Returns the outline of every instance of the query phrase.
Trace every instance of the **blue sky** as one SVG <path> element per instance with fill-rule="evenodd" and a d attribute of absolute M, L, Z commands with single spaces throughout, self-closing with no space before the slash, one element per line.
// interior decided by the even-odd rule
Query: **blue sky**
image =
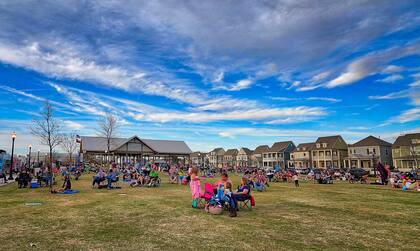
<path fill-rule="evenodd" d="M 375 135 L 392 142 L 401 133 L 420 131 L 420 5 L 414 1 L 249 1 L 126 1 L 122 4 L 117 1 L 5 1 L 0 3 L 0 147 L 10 151 L 10 133 L 15 130 L 18 135 L 16 145 L 18 152 L 25 152 L 28 144 L 32 143 L 35 149 L 44 149 L 30 133 L 29 126 L 40 110 L 45 99 L 51 100 L 64 131 L 87 135 L 97 135 L 97 120 L 108 112 L 115 113 L 120 122 L 119 136 L 137 135 L 147 138 L 185 140 L 193 150 L 206 151 L 219 146 L 227 148 L 246 146 L 250 148 L 283 140 L 292 140 L 296 143 L 313 141 L 319 136 L 341 134 L 349 144 L 369 135 Z"/>

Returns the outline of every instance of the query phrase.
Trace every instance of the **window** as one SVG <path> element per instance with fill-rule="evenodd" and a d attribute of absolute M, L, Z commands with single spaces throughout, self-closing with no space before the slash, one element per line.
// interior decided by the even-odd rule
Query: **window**
<path fill-rule="evenodd" d="M 333 151 L 333 155 L 336 156 L 337 156 L 337 151 Z"/>
<path fill-rule="evenodd" d="M 385 155 L 388 155 L 388 149 L 385 149 Z"/>
<path fill-rule="evenodd" d="M 292 153 L 291 158 L 294 159 L 294 155 Z"/>
<path fill-rule="evenodd" d="M 326 156 L 330 156 L 331 154 L 331 152 L 330 151 L 326 151 Z"/>
<path fill-rule="evenodd" d="M 315 151 L 313 151 L 313 156 L 317 156 L 317 152 Z"/>
<path fill-rule="evenodd" d="M 373 148 L 373 154 L 376 154 L 376 150 L 377 149 Z"/>
<path fill-rule="evenodd" d="M 323 143 L 322 145 L 324 149 L 325 148 L 327 147 L 327 143 Z"/>
<path fill-rule="evenodd" d="M 320 143 L 317 143 L 316 146 L 318 148 L 320 148 Z"/>
<path fill-rule="evenodd" d="M 306 156 L 306 153 L 303 153 L 303 156 Z"/>
<path fill-rule="evenodd" d="M 370 151 L 369 153 L 369 149 L 367 149 L 367 153 L 369 156 Z"/>

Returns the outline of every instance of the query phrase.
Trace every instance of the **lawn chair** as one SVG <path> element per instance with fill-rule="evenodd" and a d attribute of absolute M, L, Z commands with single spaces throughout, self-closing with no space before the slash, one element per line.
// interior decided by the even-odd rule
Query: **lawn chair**
<path fill-rule="evenodd" d="M 199 207 L 205 207 L 206 203 L 214 196 L 214 191 L 215 185 L 206 182 L 204 188 L 204 194 L 198 199 L 198 203 Z"/>
<path fill-rule="evenodd" d="M 250 209 L 248 210 L 252 210 L 252 206 L 255 206 L 255 200 L 253 196 L 252 195 L 250 196 L 246 199 L 242 200 L 238 200 L 238 207 L 245 208 Z"/>

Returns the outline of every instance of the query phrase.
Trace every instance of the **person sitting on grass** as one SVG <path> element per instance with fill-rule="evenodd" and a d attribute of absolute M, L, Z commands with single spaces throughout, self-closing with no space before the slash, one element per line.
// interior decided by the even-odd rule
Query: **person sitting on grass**
<path fill-rule="evenodd" d="M 108 189 L 112 189 L 113 188 L 112 185 L 113 182 L 117 182 L 118 180 L 118 175 L 115 169 L 116 168 L 111 168 L 109 171 L 107 178 L 108 183 L 107 186 Z"/>
<path fill-rule="evenodd" d="M 106 177 L 105 171 L 104 173 L 101 167 L 98 172 L 93 178 L 92 184 L 92 188 L 96 187 L 95 186 L 96 183 L 99 188 L 100 184 L 100 183 L 106 180 L 106 179 L 105 175 Z"/>
<path fill-rule="evenodd" d="M 158 172 L 154 169 L 150 172 L 149 177 L 149 186 L 151 186 L 156 183 L 158 178 L 159 178 Z"/>
<path fill-rule="evenodd" d="M 69 174 L 64 177 L 64 181 L 62 187 L 65 190 L 71 190 L 71 185 L 70 174 Z"/>
<path fill-rule="evenodd" d="M 178 176 L 177 173 L 177 169 L 175 165 L 172 165 L 169 170 L 168 173 L 169 171 L 169 182 L 173 184 L 177 183 Z"/>

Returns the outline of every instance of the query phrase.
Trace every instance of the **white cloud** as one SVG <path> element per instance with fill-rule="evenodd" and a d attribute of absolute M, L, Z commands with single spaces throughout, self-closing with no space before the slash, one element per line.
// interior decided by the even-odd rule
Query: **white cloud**
<path fill-rule="evenodd" d="M 83 128 L 83 125 L 79 123 L 72 121 L 68 120 L 64 120 L 66 121 L 63 121 L 65 125 L 68 129 L 75 130 L 79 130 Z"/>
<path fill-rule="evenodd" d="M 327 97 L 316 97 L 298 98 L 280 97 L 271 97 L 269 98 L 273 100 L 284 101 L 323 101 L 335 103 L 340 102 L 343 100 L 335 98 Z"/>
<path fill-rule="evenodd" d="M 391 121 L 395 121 L 401 123 L 405 123 L 415 121 L 420 121 L 420 107 L 416 107 L 405 111 L 401 114 L 398 116 L 391 119 Z"/>
<path fill-rule="evenodd" d="M 391 74 L 403 71 L 404 69 L 403 67 L 394 65 L 388 65 L 390 66 L 386 66 L 382 72 L 386 74 Z"/>
<path fill-rule="evenodd" d="M 391 83 L 398 81 L 403 79 L 403 76 L 398 74 L 393 74 L 395 75 L 391 75 L 385 78 L 377 80 L 378 82 Z"/>
<path fill-rule="evenodd" d="M 369 96 L 369 99 L 378 100 L 388 100 L 404 98 L 409 97 L 409 91 L 407 90 L 403 90 L 401 91 L 389 93 L 385 95 L 377 95 Z"/>

